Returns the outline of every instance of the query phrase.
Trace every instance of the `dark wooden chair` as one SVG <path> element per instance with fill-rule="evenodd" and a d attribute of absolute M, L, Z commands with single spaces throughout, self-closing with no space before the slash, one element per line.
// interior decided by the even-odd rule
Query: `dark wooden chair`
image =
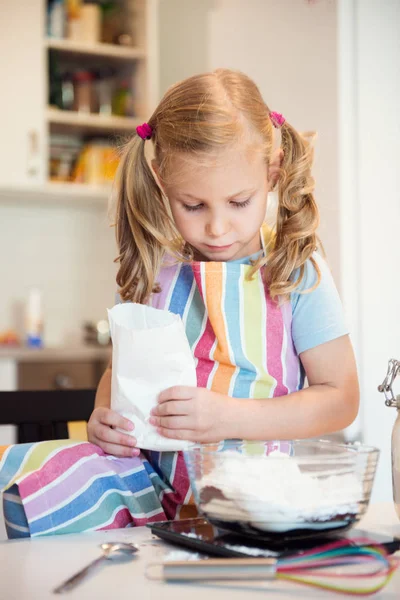
<path fill-rule="evenodd" d="M 17 441 L 19 443 L 68 438 L 68 423 L 76 421 L 88 421 L 94 406 L 96 390 L 92 389 L 82 390 L 71 390 L 29 391 L 0 391 L 0 425 L 16 425 L 18 429 Z"/>

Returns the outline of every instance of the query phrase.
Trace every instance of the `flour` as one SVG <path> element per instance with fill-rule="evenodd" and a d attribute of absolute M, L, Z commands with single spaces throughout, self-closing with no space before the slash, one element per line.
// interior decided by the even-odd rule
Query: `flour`
<path fill-rule="evenodd" d="M 277 557 L 277 552 L 270 550 L 254 547 L 247 546 L 236 544 L 229 544 L 224 539 L 223 544 L 223 548 L 237 552 L 247 555 L 255 557 Z M 186 537 L 198 540 L 203 540 L 203 536 L 190 532 L 180 534 Z"/>
<path fill-rule="evenodd" d="M 246 522 L 261 530 L 281 532 L 301 528 L 327 529 L 344 525 L 358 514 L 363 497 L 362 481 L 344 465 L 342 469 L 335 465 L 331 468 L 321 472 L 319 464 L 315 476 L 300 469 L 297 460 L 279 452 L 272 453 L 269 457 L 257 456 L 244 456 L 234 452 L 223 452 L 220 463 L 217 456 L 215 468 L 198 482 L 202 510 L 209 517 L 226 521 Z M 312 460 L 306 466 L 312 469 Z"/>

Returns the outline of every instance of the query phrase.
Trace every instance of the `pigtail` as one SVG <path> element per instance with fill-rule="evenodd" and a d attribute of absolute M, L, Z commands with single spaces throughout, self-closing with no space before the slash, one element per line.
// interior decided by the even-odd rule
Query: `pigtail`
<path fill-rule="evenodd" d="M 311 173 L 313 158 L 313 149 L 309 140 L 301 135 L 285 121 L 281 128 L 281 143 L 284 155 L 278 183 L 279 202 L 277 214 L 276 234 L 272 251 L 268 254 L 267 271 L 271 297 L 287 296 L 299 286 L 304 278 L 306 261 L 310 260 L 314 267 L 317 275 L 317 280 L 312 289 L 318 286 L 321 276 L 319 268 L 312 255 L 320 244 L 319 239 L 316 233 L 319 223 L 319 211 L 313 195 L 314 187 L 314 180 Z M 293 274 L 298 268 L 299 274 L 295 281 Z"/>
<path fill-rule="evenodd" d="M 154 280 L 160 269 L 165 250 L 177 251 L 177 234 L 164 198 L 146 159 L 145 152 L 145 141 L 136 134 L 127 145 L 122 155 L 116 177 L 117 203 L 116 218 L 116 236 L 119 254 L 115 261 L 120 264 L 116 279 L 121 297 L 125 301 L 143 303 L 147 301 L 152 292 L 158 291 Z"/>

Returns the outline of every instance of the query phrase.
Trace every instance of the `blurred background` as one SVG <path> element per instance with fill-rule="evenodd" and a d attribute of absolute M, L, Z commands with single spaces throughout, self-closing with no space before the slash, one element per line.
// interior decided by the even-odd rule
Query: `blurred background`
<path fill-rule="evenodd" d="M 317 199 L 321 210 L 321 235 L 330 265 L 343 300 L 356 351 L 361 385 L 362 407 L 358 420 L 344 435 L 379 447 L 382 453 L 375 493 L 376 499 L 390 499 L 390 434 L 396 411 L 385 407 L 377 388 L 385 375 L 388 358 L 400 356 L 399 292 L 400 162 L 400 0 L 123 0 L 88 2 L 77 0 L 1 0 L 0 39 L 1 62 L 0 127 L 2 142 L 0 169 L 0 390 L 94 388 L 110 355 L 106 308 L 113 306 L 116 290 L 116 246 L 107 208 L 118 157 L 117 149 L 135 130 L 136 125 L 148 119 L 162 94 L 171 84 L 190 75 L 220 67 L 240 69 L 256 80 L 268 105 L 301 131 L 317 131 L 315 171 Z M 0 445 L 16 439 L 13 427 L 0 427 Z"/>

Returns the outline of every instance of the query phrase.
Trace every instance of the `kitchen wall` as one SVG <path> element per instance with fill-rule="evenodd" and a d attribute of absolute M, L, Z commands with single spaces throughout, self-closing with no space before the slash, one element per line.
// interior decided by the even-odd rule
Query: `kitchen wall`
<path fill-rule="evenodd" d="M 83 320 L 97 320 L 106 316 L 106 308 L 113 305 L 116 286 L 113 259 L 116 254 L 114 246 L 114 230 L 109 228 L 106 208 L 56 206 L 48 204 L 40 206 L 14 201 L 1 205 L 0 234 L 0 279 L 1 283 L 0 306 L 0 331 L 12 327 L 21 327 L 21 312 L 29 287 L 38 286 L 43 290 L 46 343 L 50 345 L 79 342 Z"/>
<path fill-rule="evenodd" d="M 300 130 L 317 130 L 315 175 L 317 184 L 316 192 L 322 219 L 320 232 L 334 276 L 340 287 L 340 261 L 338 195 L 337 33 L 337 8 L 335 0 L 321 0 L 310 2 L 302 0 L 205 0 L 160 0 L 160 88 L 162 93 L 173 83 L 192 74 L 222 67 L 239 69 L 251 76 L 259 86 L 266 101 L 272 109 L 283 113 L 290 122 Z"/>

